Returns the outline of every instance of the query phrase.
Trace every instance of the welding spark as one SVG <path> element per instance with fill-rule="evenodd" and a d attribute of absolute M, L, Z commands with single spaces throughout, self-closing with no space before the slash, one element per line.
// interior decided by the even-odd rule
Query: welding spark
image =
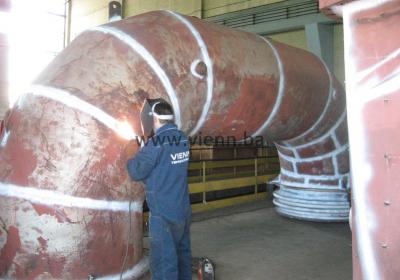
<path fill-rule="evenodd" d="M 116 131 L 118 135 L 127 140 L 131 140 L 136 138 L 137 136 L 137 135 L 133 130 L 130 124 L 126 121 L 121 121 L 116 123 L 115 130 Z"/>

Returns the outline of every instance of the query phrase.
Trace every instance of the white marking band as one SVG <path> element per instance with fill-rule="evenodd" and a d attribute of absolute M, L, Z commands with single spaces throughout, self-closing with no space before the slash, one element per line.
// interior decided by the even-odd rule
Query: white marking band
<path fill-rule="evenodd" d="M 355 80 L 359 82 L 365 78 L 367 76 L 373 73 L 379 68 L 389 62 L 393 62 L 393 60 L 400 57 L 400 48 L 397 49 L 391 53 L 385 56 L 385 58 L 381 60 L 377 63 L 372 66 L 369 67 L 365 70 L 361 71 L 356 74 L 356 76 Z"/>
<path fill-rule="evenodd" d="M 4 134 L 0 141 L 0 147 L 5 147 L 8 141 L 10 135 L 10 131 L 5 130 Z"/>
<path fill-rule="evenodd" d="M 333 126 L 325 133 L 320 136 L 319 137 L 307 142 L 308 143 L 297 145 L 291 145 L 289 142 L 296 138 L 281 142 L 286 145 L 288 146 L 282 146 L 288 149 L 294 149 L 294 148 L 298 149 L 302 148 L 309 147 L 322 141 L 322 139 L 326 138 L 331 137 L 332 133 L 335 133 L 335 131 L 342 123 L 346 117 L 347 115 L 347 111 L 345 108 L 344 110 L 339 118 Z"/>
<path fill-rule="evenodd" d="M 28 92 L 35 96 L 39 96 L 48 98 L 61 103 L 71 108 L 78 110 L 91 116 L 95 119 L 102 123 L 106 126 L 118 133 L 122 132 L 120 130 L 121 122 L 117 120 L 113 117 L 109 115 L 102 110 L 91 104 L 75 96 L 64 90 L 59 89 L 51 87 L 39 85 L 32 85 L 28 91 Z M 127 138 L 133 139 L 138 136 L 132 132 L 129 133 Z"/>
<path fill-rule="evenodd" d="M 138 42 L 131 36 L 127 34 L 122 31 L 110 26 L 100 26 L 89 29 L 89 31 L 95 31 L 100 32 L 111 35 L 120 40 L 129 46 L 138 54 L 144 59 L 156 74 L 160 80 L 164 87 L 171 101 L 175 116 L 175 121 L 179 129 L 181 126 L 181 117 L 179 104 L 176 95 L 175 91 L 166 73 L 161 67 L 156 60 L 149 52 L 145 47 Z"/>
<path fill-rule="evenodd" d="M 131 268 L 122 273 L 122 279 L 137 279 L 147 272 L 149 269 L 149 261 L 148 257 L 143 257 L 140 261 L 140 262 L 135 265 Z M 97 278 L 95 279 L 99 280 L 119 280 L 121 276 L 119 272 L 118 274 L 111 275 Z"/>
<path fill-rule="evenodd" d="M 77 197 L 60 193 L 55 191 L 21 186 L 0 182 L 0 196 L 8 197 L 26 200 L 34 203 L 51 206 L 60 206 L 74 208 L 79 208 L 95 210 L 103 210 L 119 212 L 129 212 L 129 204 L 131 212 L 142 212 L 142 202 L 116 201 L 100 200 L 88 198 Z"/>
<path fill-rule="evenodd" d="M 193 35 L 197 42 L 200 48 L 203 60 L 207 68 L 207 94 L 206 101 L 203 108 L 201 115 L 196 125 L 193 129 L 188 135 L 192 135 L 196 134 L 203 125 L 205 121 L 211 105 L 213 94 L 213 83 L 214 79 L 213 72 L 213 65 L 205 43 L 201 35 L 191 23 L 184 17 L 172 11 L 167 11 L 173 15 L 183 23 L 190 31 Z"/>
<path fill-rule="evenodd" d="M 323 60 L 321 60 L 322 63 L 328 75 L 329 79 L 329 88 L 328 99 L 322 112 L 316 122 L 309 128 L 304 132 L 297 136 L 285 142 L 286 143 L 289 141 L 294 141 L 309 134 L 310 132 L 314 131 L 316 127 L 320 124 L 323 118 L 327 112 L 331 104 L 335 90 L 333 86 L 333 78 L 331 73 L 327 66 Z"/>
<path fill-rule="evenodd" d="M 343 152 L 349 149 L 349 144 L 344 144 L 346 145 L 342 145 L 339 149 L 336 149 L 327 153 L 318 155 L 318 156 L 309 157 L 301 158 L 294 158 L 286 155 L 278 151 L 280 157 L 286 160 L 294 163 L 311 162 L 316 161 L 323 160 L 330 157 L 334 157 Z"/>
<path fill-rule="evenodd" d="M 309 188 L 327 190 L 327 189 L 332 190 L 343 190 L 341 183 L 341 179 L 349 177 L 349 173 L 338 175 L 316 175 L 304 174 L 300 174 L 286 170 L 281 168 L 281 174 L 294 179 L 303 179 L 305 182 L 297 182 L 289 181 L 285 180 L 280 177 L 279 182 L 287 186 L 293 187 L 304 188 Z M 322 182 L 318 183 L 310 183 L 311 180 L 319 181 L 340 180 L 339 184 L 335 186 L 333 185 L 327 185 Z"/>
<path fill-rule="evenodd" d="M 279 71 L 279 85 L 278 94 L 276 98 L 276 101 L 272 110 L 266 121 L 264 123 L 256 132 L 252 134 L 252 138 L 261 135 L 262 132 L 265 131 L 272 121 L 280 109 L 284 94 L 285 80 L 284 70 L 282 62 L 278 53 L 276 49 L 269 40 L 261 36 L 258 36 L 263 40 L 269 45 L 273 52 L 275 56 Z"/>
<path fill-rule="evenodd" d="M 281 174 L 290 177 L 297 179 L 301 179 L 320 180 L 333 180 L 340 179 L 349 175 L 349 173 L 342 174 L 338 175 L 322 175 L 302 174 L 297 173 L 284 169 L 281 168 Z"/>
<path fill-rule="evenodd" d="M 192 75 L 201 80 L 204 79 L 204 75 L 199 75 L 201 74 L 197 73 L 196 69 L 197 65 L 202 61 L 199 59 L 197 59 L 192 62 L 190 67 Z"/>

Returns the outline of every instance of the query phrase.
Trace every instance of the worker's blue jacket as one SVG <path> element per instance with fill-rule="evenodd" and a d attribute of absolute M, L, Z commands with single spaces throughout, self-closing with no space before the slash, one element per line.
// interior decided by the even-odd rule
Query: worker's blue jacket
<path fill-rule="evenodd" d="M 187 179 L 187 174 L 189 159 L 189 143 L 187 137 L 173 124 L 166 124 L 158 129 L 153 137 L 149 139 L 145 146 L 131 159 L 127 162 L 128 171 L 132 179 L 136 181 L 143 181 L 146 185 L 146 197 L 149 208 L 152 215 L 160 216 L 172 222 L 180 223 L 186 220 L 190 216 L 191 212 Z"/>

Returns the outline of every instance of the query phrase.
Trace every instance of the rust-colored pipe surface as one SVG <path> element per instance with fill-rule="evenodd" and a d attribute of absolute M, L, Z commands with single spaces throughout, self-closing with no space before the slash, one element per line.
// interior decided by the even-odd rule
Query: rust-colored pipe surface
<path fill-rule="evenodd" d="M 275 198 L 278 211 L 289 216 L 322 220 L 341 220 L 347 218 L 346 182 L 348 170 L 345 102 L 342 89 L 320 60 L 310 53 L 257 36 L 166 11 L 158 11 L 137 16 L 88 30 L 75 39 L 39 76 L 32 87 L 19 100 L 6 120 L 6 128 L 1 137 L 0 160 L 0 215 L 1 219 L 0 254 L 0 276 L 23 279 L 46 278 L 87 279 L 90 275 L 102 279 L 118 279 L 122 269 L 124 279 L 139 277 L 146 268 L 146 259 L 142 257 L 142 224 L 141 205 L 144 199 L 144 191 L 140 184 L 130 182 L 125 169 L 126 159 L 122 152 L 128 138 L 141 131 L 139 117 L 140 108 L 145 98 L 164 98 L 173 105 L 178 126 L 191 136 L 230 136 L 239 141 L 249 136 L 262 136 L 277 143 L 281 161 L 280 189 Z M 120 135 L 125 121 L 129 123 L 134 132 Z"/>

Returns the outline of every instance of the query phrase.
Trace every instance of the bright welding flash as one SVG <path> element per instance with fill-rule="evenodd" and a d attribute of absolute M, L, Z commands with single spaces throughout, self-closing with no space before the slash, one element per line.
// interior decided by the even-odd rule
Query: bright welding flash
<path fill-rule="evenodd" d="M 132 140 L 136 138 L 137 136 L 137 135 L 133 130 L 130 124 L 126 121 L 121 121 L 116 123 L 116 131 L 118 134 L 118 135 L 127 140 Z"/>

